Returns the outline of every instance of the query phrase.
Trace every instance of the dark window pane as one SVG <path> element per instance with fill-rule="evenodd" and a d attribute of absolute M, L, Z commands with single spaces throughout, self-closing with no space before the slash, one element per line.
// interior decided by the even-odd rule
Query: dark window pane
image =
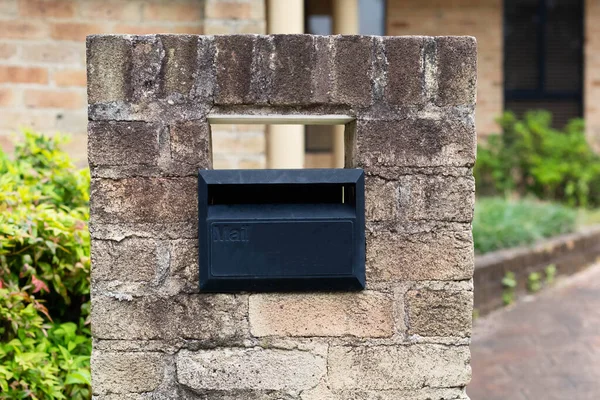
<path fill-rule="evenodd" d="M 581 115 L 582 108 L 583 0 L 505 0 L 505 108 L 521 115 L 527 110 L 544 109 L 552 112 L 554 116 L 554 126 L 561 127 L 570 119 Z"/>
<path fill-rule="evenodd" d="M 506 8 L 505 39 L 505 89 L 537 89 L 539 85 L 539 67 L 538 62 L 540 55 L 538 49 L 539 31 L 538 27 L 540 20 L 538 13 L 538 0 L 507 0 Z"/>
<path fill-rule="evenodd" d="M 546 58 L 546 76 L 545 82 L 546 90 L 551 92 L 562 91 L 578 91 L 581 84 L 581 63 L 582 45 L 581 28 L 583 11 L 580 2 L 571 0 L 554 0 L 548 1 L 545 32 L 546 36 L 545 46 Z"/>

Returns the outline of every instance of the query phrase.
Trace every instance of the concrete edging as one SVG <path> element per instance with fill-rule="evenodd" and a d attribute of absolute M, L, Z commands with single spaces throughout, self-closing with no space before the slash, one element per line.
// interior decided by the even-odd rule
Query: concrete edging
<path fill-rule="evenodd" d="M 501 250 L 476 257 L 475 261 L 474 282 L 475 307 L 481 316 L 503 306 L 502 298 L 503 286 L 501 281 L 507 272 L 514 272 L 517 282 L 517 295 L 525 293 L 528 275 L 534 272 L 543 272 L 548 265 L 554 264 L 557 269 L 557 274 L 568 275 L 578 272 L 597 260 L 600 255 L 600 225 L 596 225 L 580 232 L 558 236 L 539 243 L 531 247 L 522 247 Z"/>

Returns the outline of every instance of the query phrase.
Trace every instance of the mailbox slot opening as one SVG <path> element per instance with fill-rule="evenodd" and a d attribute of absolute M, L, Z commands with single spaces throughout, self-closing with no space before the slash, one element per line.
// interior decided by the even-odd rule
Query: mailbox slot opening
<path fill-rule="evenodd" d="M 268 184 L 246 185 L 212 185 L 208 187 L 208 204 L 213 205 L 258 204 L 346 204 L 349 206 L 354 206 L 356 201 L 356 193 L 355 186 L 351 184 Z"/>

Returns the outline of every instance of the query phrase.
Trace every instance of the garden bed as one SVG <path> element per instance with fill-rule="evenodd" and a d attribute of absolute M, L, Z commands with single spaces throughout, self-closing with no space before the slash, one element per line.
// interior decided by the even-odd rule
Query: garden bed
<path fill-rule="evenodd" d="M 474 284 L 475 288 L 475 308 L 480 316 L 503 306 L 507 299 L 507 291 L 513 298 L 531 291 L 531 276 L 538 276 L 539 284 L 543 285 L 546 279 L 548 267 L 552 267 L 553 273 L 560 275 L 566 275 L 578 272 L 597 260 L 600 256 L 600 224 L 590 227 L 584 228 L 579 232 L 563 235 L 540 242 L 530 247 L 521 247 L 496 251 L 477 256 L 475 262 Z M 512 282 L 507 282 L 507 276 L 511 277 Z M 513 278 L 509 273 L 515 274 Z M 509 287 L 514 283 L 514 288 Z"/>

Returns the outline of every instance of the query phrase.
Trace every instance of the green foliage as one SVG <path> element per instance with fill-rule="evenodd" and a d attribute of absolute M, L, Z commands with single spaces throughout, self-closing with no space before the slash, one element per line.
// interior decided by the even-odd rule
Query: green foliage
<path fill-rule="evenodd" d="M 515 299 L 515 294 L 517 283 L 517 281 L 514 273 L 509 271 L 505 275 L 503 279 L 502 278 L 503 292 L 502 297 L 504 305 L 509 305 L 513 303 Z"/>
<path fill-rule="evenodd" d="M 478 193 L 482 195 L 508 195 L 515 192 L 522 196 L 531 195 L 544 200 L 561 202 L 571 206 L 600 206 L 600 157 L 591 148 L 585 138 L 583 121 L 579 119 L 572 120 L 562 131 L 551 128 L 552 117 L 550 113 L 545 111 L 533 111 L 525 114 L 523 119 L 519 120 L 510 112 L 505 113 L 498 121 L 502 129 L 502 134 L 489 137 L 486 144 L 480 144 L 478 148 L 477 162 L 474 170 Z"/>
<path fill-rule="evenodd" d="M 480 254 L 499 249 L 531 244 L 540 239 L 574 231 L 576 226 L 577 212 L 570 208 L 556 204 L 552 204 L 531 200 L 524 200 L 514 201 L 501 198 L 479 198 L 476 202 L 473 224 L 473 233 L 475 250 Z"/>
<path fill-rule="evenodd" d="M 544 270 L 546 278 L 545 279 L 545 283 L 548 285 L 554 283 L 556 277 L 557 271 L 555 264 L 549 264 Z"/>
<path fill-rule="evenodd" d="M 89 179 L 88 171 L 76 171 L 69 159 L 58 147 L 65 140 L 59 137 L 50 138 L 24 131 L 25 141 L 18 145 L 12 158 L 0 151 L 0 399 L 28 398 L 33 399 L 90 399 L 89 359 L 91 351 L 89 325 L 89 274 L 90 270 L 88 221 Z"/>
<path fill-rule="evenodd" d="M 527 284 L 527 290 L 531 293 L 535 293 L 541 290 L 542 286 L 542 278 L 541 273 L 537 272 L 533 272 L 528 275 Z"/>

